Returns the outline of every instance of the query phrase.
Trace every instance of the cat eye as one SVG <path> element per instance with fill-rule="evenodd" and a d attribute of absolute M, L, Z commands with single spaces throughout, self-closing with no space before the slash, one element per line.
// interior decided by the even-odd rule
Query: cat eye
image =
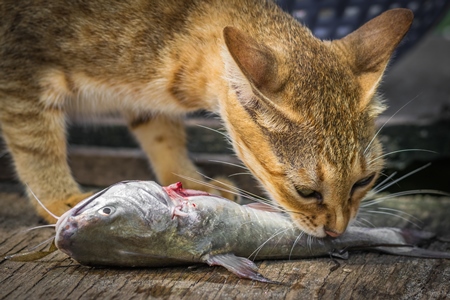
<path fill-rule="evenodd" d="M 323 198 L 321 194 L 318 192 L 311 189 L 306 188 L 302 187 L 297 187 L 297 186 L 295 187 L 297 192 L 302 198 L 309 199 L 315 199 L 321 203 L 322 201 L 323 203 Z"/>
<path fill-rule="evenodd" d="M 375 176 L 375 173 L 367 177 L 360 180 L 353 185 L 352 189 L 352 193 L 353 193 L 355 189 L 367 186 L 368 185 L 372 182 Z"/>

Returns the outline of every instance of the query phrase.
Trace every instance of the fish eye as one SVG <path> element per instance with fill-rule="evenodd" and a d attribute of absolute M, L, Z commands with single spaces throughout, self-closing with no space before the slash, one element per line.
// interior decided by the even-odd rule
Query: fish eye
<path fill-rule="evenodd" d="M 101 208 L 98 212 L 100 212 L 98 213 L 104 216 L 109 216 L 113 211 L 114 210 L 110 207 L 105 207 Z"/>

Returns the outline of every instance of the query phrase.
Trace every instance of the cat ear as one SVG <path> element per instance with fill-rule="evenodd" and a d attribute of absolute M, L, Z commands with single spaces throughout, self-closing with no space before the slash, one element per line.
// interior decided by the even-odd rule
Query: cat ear
<path fill-rule="evenodd" d="M 332 44 L 343 50 L 343 55 L 349 62 L 354 73 L 358 78 L 364 94 L 364 99 L 362 105 L 366 105 L 372 98 L 380 81 L 385 69 L 392 54 L 395 49 L 409 29 L 413 20 L 413 14 L 410 10 L 398 8 L 390 10 L 371 20 L 355 31 L 343 38 L 332 42 Z"/>
<path fill-rule="evenodd" d="M 228 26 L 224 28 L 223 33 L 225 44 L 230 55 L 242 73 L 252 86 L 252 88 L 255 88 L 266 96 L 277 91 L 280 86 L 280 82 L 277 70 L 278 68 L 278 62 L 272 50 L 268 47 L 258 42 L 250 36 L 234 27 Z"/>

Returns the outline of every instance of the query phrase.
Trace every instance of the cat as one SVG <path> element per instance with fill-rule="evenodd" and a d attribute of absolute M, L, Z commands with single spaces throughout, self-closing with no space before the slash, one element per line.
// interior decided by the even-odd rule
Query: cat
<path fill-rule="evenodd" d="M 382 148 L 375 136 L 375 118 L 385 108 L 376 91 L 391 55 L 408 30 L 413 20 L 413 13 L 406 9 L 395 9 L 385 12 L 342 39 L 331 41 L 322 41 L 315 38 L 310 31 L 271 1 L 257 0 L 163 0 L 78 1 L 74 0 L 2 0 L 0 6 L 0 118 L 2 133 L 12 157 L 18 175 L 54 214 L 61 214 L 86 197 L 73 178 L 67 163 L 65 129 L 68 116 L 75 114 L 101 114 L 119 111 L 127 121 L 131 130 L 148 156 L 159 182 L 166 185 L 180 180 L 176 174 L 197 179 L 202 179 L 188 156 L 182 119 L 186 113 L 202 109 L 217 112 L 222 119 L 238 156 L 260 182 L 270 197 L 288 213 L 296 225 L 308 234 L 318 237 L 341 235 L 357 213 L 360 201 L 377 179 L 383 166 Z M 36 204 L 37 212 L 49 222 L 52 218 Z M 200 184 L 184 182 L 188 188 L 205 189 Z"/>

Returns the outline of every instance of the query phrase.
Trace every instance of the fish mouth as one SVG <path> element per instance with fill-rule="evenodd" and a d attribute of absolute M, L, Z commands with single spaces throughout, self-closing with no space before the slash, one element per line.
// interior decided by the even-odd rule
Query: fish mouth
<path fill-rule="evenodd" d="M 56 224 L 56 233 L 55 242 L 58 248 L 63 252 L 70 256 L 73 256 L 71 250 L 71 239 L 77 232 L 79 228 L 84 226 L 87 221 L 83 218 L 75 218 L 83 213 L 84 209 L 95 200 L 106 193 L 112 187 L 122 183 L 123 182 L 119 182 L 106 188 L 91 196 L 85 199 L 79 203 L 60 217 Z"/>

